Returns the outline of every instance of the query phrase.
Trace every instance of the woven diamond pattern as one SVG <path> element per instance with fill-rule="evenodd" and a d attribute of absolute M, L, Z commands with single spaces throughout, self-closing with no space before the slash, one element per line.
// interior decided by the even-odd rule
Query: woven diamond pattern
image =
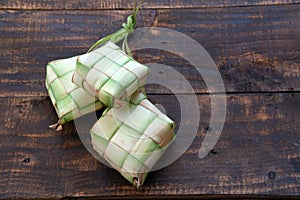
<path fill-rule="evenodd" d="M 111 166 L 117 170 L 129 181 L 134 184 L 142 185 L 148 173 L 164 152 L 175 137 L 174 132 L 174 122 L 159 110 L 148 100 L 144 94 L 140 92 L 136 92 L 131 98 L 130 102 L 118 109 L 116 108 L 109 108 L 98 121 L 91 130 L 92 142 L 94 148 Z"/>
<path fill-rule="evenodd" d="M 73 78 L 73 82 L 78 86 L 81 87 L 98 98 L 104 105 L 111 107 L 115 106 L 119 107 L 128 101 L 131 95 L 139 88 L 145 85 L 146 79 L 149 72 L 148 67 L 139 63 L 134 60 L 121 50 L 118 46 L 111 42 L 108 42 L 107 44 L 89 53 L 78 57 L 77 64 Z"/>
<path fill-rule="evenodd" d="M 83 89 L 79 87 L 72 82 L 72 78 L 76 65 L 77 57 L 53 61 L 47 64 L 46 72 L 46 87 L 48 91 L 50 98 L 59 118 L 59 124 L 61 125 L 70 121 L 83 115 L 94 111 L 102 108 L 103 104 L 99 100 L 89 93 Z"/>

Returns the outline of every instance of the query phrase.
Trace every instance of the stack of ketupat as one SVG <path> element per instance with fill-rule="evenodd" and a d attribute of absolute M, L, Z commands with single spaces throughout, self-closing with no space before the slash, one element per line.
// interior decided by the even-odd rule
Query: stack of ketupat
<path fill-rule="evenodd" d="M 146 178 L 147 174 L 162 155 L 174 138 L 174 122 L 165 115 L 150 102 L 142 91 L 149 71 L 148 67 L 139 63 L 131 58 L 112 42 L 108 42 L 107 44 L 98 49 L 84 55 L 67 59 L 54 61 L 50 62 L 47 67 L 47 71 L 46 86 L 55 109 L 59 118 L 59 122 L 51 127 L 54 128 L 58 126 L 61 131 L 61 125 L 85 114 L 90 113 L 105 106 L 107 107 L 102 116 L 91 129 L 91 137 L 94 150 L 102 156 L 111 166 L 117 170 L 129 181 L 137 187 L 141 186 Z"/>
<path fill-rule="evenodd" d="M 168 147 L 175 137 L 174 130 L 175 123 L 153 105 L 147 98 L 143 91 L 149 71 L 148 67 L 139 63 L 129 56 L 123 51 L 111 40 L 101 47 L 86 54 L 63 60 L 52 61 L 47 65 L 46 86 L 51 100 L 59 118 L 58 122 L 50 127 L 58 130 L 62 130 L 62 125 L 84 115 L 105 107 L 107 107 L 103 114 L 90 130 L 92 142 L 94 150 L 129 181 L 137 188 L 143 184 L 148 173 Z M 118 38 L 127 37 L 125 29 L 120 32 L 124 35 L 117 35 Z M 135 26 L 135 22 L 131 25 Z"/>

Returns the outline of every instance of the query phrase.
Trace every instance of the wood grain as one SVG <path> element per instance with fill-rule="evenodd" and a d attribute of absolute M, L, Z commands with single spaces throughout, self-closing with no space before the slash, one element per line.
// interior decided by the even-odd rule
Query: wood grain
<path fill-rule="evenodd" d="M 299 91 L 300 87 L 299 79 L 300 69 L 300 39 L 299 35 L 300 29 L 300 5 L 288 5 L 286 6 L 264 6 L 237 8 L 184 9 L 172 10 L 142 11 L 140 15 L 140 26 L 156 26 L 170 28 L 186 34 L 196 40 L 205 48 L 215 61 L 222 76 L 227 92 L 237 93 L 244 92 L 272 92 Z M 42 11 L 2 11 L 0 13 L 0 29 L 1 33 L 0 42 L 0 64 L 1 68 L 0 79 L 0 96 L 23 96 L 46 95 L 44 84 L 45 74 L 45 66 L 49 61 L 61 58 L 65 58 L 84 53 L 96 40 L 112 32 L 116 31 L 125 20 L 130 11 Z M 156 62 L 171 66 L 185 76 L 197 93 L 208 93 L 207 88 L 201 77 L 191 65 L 179 56 L 156 50 L 145 50 L 136 53 L 137 60 L 143 63 Z M 148 91 L 153 94 L 169 94 L 166 89 L 153 85 L 148 87 Z"/>
<path fill-rule="evenodd" d="M 49 129 L 48 125 L 56 122 L 57 118 L 44 85 L 46 63 L 52 60 L 83 54 L 96 40 L 118 30 L 131 11 L 133 5 L 124 0 L 107 1 L 79 0 L 54 1 L 50 0 L 0 0 L 0 7 L 0 187 L 0 199 L 54 199 L 69 198 L 124 199 L 133 198 L 138 199 L 225 198 L 264 198 L 275 197 L 282 199 L 300 197 L 300 153 L 299 149 L 300 133 L 300 7 L 300 0 L 224 0 L 207 1 L 201 0 L 158 0 L 146 1 L 139 15 L 139 27 L 151 26 L 169 28 L 185 34 L 199 42 L 213 58 L 223 79 L 227 93 L 227 114 L 224 128 L 221 136 L 213 150 L 204 159 L 199 159 L 198 154 L 205 135 L 211 133 L 209 125 L 211 114 L 211 97 L 203 79 L 191 64 L 178 55 L 155 49 L 146 49 L 134 52 L 135 58 L 142 63 L 161 63 L 173 67 L 187 79 L 197 94 L 201 116 L 200 123 L 193 119 L 181 119 L 180 104 L 168 89 L 157 85 L 148 85 L 147 90 L 150 99 L 153 103 L 162 105 L 169 115 L 178 124 L 199 124 L 198 132 L 192 144 L 180 159 L 163 169 L 149 174 L 144 187 L 137 191 L 114 170 L 102 164 L 91 155 L 83 144 L 82 135 L 86 136 L 85 141 L 89 146 L 88 130 L 94 122 L 88 116 L 81 118 L 85 123 L 80 127 L 72 122 L 65 125 L 61 133 Z M 166 79 L 171 81 L 178 88 L 178 92 L 182 91 L 181 82 L 166 75 Z M 195 105 L 187 101 L 191 109 L 198 109 Z"/>
<path fill-rule="evenodd" d="M 114 0 L 116 1 L 103 0 L 99 1 L 89 0 L 81 1 L 83 0 L 68 0 L 62 1 L 40 0 L 2 0 L 0 3 L 0 9 L 30 9 L 28 10 L 37 9 L 51 9 L 74 9 L 78 10 L 105 9 L 133 9 L 133 1 L 123 0 Z M 226 1 L 222 0 L 207 1 L 205 0 L 166 0 L 162 1 L 158 0 L 153 0 L 149 1 L 144 1 L 143 8 L 151 9 L 172 8 L 198 8 L 221 7 L 240 7 L 245 6 L 268 5 L 283 5 L 300 3 L 300 0 L 275 0 L 271 1 L 267 0 L 253 0 L 249 1 L 227 0 Z"/>
<path fill-rule="evenodd" d="M 65 124 L 63 132 L 54 132 L 46 126 L 56 120 L 55 112 L 48 97 L 14 97 L 0 98 L 0 121 L 2 125 L 0 132 L 1 139 L 0 144 L 1 163 L 0 168 L 0 198 L 51 198 L 74 197 L 107 197 L 150 196 L 154 197 L 208 195 L 236 194 L 245 197 L 249 195 L 278 195 L 293 196 L 300 193 L 300 185 L 299 181 L 300 171 L 299 133 L 300 125 L 299 107 L 300 103 L 300 94 L 276 94 L 272 95 L 263 94 L 251 95 L 228 95 L 227 118 L 222 135 L 214 149 L 205 159 L 198 159 L 198 152 L 208 128 L 208 123 L 210 119 L 210 97 L 206 95 L 197 95 L 200 103 L 201 119 L 197 136 L 187 152 L 178 160 L 168 167 L 156 172 L 150 173 L 144 186 L 138 191 L 129 185 L 118 173 L 102 164 L 92 157 L 85 148 L 80 139 L 73 123 Z M 169 116 L 173 118 L 178 124 L 182 123 L 178 114 L 178 104 L 175 97 L 170 95 L 150 95 L 149 98 L 155 103 L 163 105 Z M 86 128 L 90 125 L 93 122 L 88 122 Z M 192 119 L 189 123 L 195 123 Z"/>

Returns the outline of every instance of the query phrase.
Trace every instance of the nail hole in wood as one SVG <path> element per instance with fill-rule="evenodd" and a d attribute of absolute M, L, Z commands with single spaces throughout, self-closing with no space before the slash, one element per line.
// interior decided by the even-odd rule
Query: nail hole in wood
<path fill-rule="evenodd" d="M 30 158 L 26 158 L 22 161 L 25 163 L 29 163 L 30 162 Z"/>
<path fill-rule="evenodd" d="M 209 127 L 207 127 L 204 129 L 208 132 L 212 130 L 212 128 L 208 126 Z"/>
<path fill-rule="evenodd" d="M 272 180 L 275 180 L 276 176 L 276 173 L 272 171 L 268 173 L 268 178 Z"/>

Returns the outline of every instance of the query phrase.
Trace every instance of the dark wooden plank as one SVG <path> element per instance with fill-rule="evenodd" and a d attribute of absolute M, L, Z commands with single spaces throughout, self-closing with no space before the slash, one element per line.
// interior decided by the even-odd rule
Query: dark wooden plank
<path fill-rule="evenodd" d="M 190 36 L 200 43 L 208 52 L 212 57 L 217 65 L 225 83 L 226 91 L 231 92 L 253 92 L 276 91 L 299 91 L 300 57 L 300 38 L 298 33 L 300 30 L 300 21 L 293 18 L 300 11 L 300 7 L 296 6 L 241 8 L 195 10 L 182 10 L 178 11 L 170 10 L 158 11 L 155 26 L 170 28 L 186 34 Z M 202 92 L 203 88 L 197 90 L 200 82 L 198 74 L 182 69 L 189 66 L 180 62 L 176 61 L 170 66 L 180 63 L 179 71 L 186 76 L 192 85 L 197 88 L 196 91 Z"/>
<path fill-rule="evenodd" d="M 270 6 L 234 8 L 187 9 L 149 11 L 142 11 L 140 15 L 140 27 L 151 25 L 170 28 L 186 34 L 199 42 L 210 54 L 218 66 L 224 81 L 227 92 L 266 92 L 299 91 L 300 87 L 299 79 L 300 69 L 300 20 L 300 5 L 291 5 L 289 6 Z M 64 58 L 84 53 L 97 39 L 119 29 L 121 24 L 125 21 L 130 11 L 6 11 L 1 10 L 0 15 L 0 51 L 0 96 L 22 96 L 47 95 L 44 87 L 45 69 L 46 63 L 55 59 Z M 186 77 L 197 93 L 208 93 L 207 89 L 202 79 L 192 66 L 179 56 L 154 50 L 136 52 L 136 58 L 143 63 L 154 62 L 166 64 L 173 67 Z M 170 93 L 164 89 L 156 86 L 149 86 L 148 91 L 152 93 Z"/>
<path fill-rule="evenodd" d="M 101 12 L 97 11 L 90 15 L 89 12 L 79 11 L 52 11 L 42 12 L 20 11 L 0 11 L 3 17 L 0 21 L 1 42 L 0 47 L 2 49 L 0 53 L 1 78 L 0 85 L 0 96 L 13 95 L 34 95 L 45 94 L 44 84 L 45 74 L 45 67 L 48 62 L 55 59 L 65 58 L 85 53 L 91 45 L 99 39 L 121 28 L 122 23 L 126 21 L 127 16 L 130 15 L 130 11 L 107 11 Z M 153 21 L 155 13 L 151 11 L 140 12 L 141 23 L 149 27 Z M 88 30 L 93 32 L 91 36 Z M 96 29 L 91 28 L 96 25 Z"/>
<path fill-rule="evenodd" d="M 108 0 L 97 1 L 89 0 L 82 1 L 78 0 L 55 1 L 47 0 L 2 0 L 0 3 L 0 9 L 64 9 L 88 10 L 93 9 L 133 9 L 133 1 L 123 0 L 110 1 Z M 265 0 L 251 0 L 246 1 L 234 0 L 216 0 L 212 1 L 202 0 L 166 0 L 162 1 L 158 0 L 145 0 L 143 6 L 143 7 L 148 9 L 167 8 L 198 8 L 219 7 L 244 6 L 267 5 L 280 5 L 293 4 L 300 3 L 300 0 L 275 0 L 271 1 Z"/>
<path fill-rule="evenodd" d="M 0 155 L 1 159 L 0 172 L 0 198 L 50 198 L 73 197 L 112 197 L 145 196 L 159 197 L 191 195 L 209 195 L 213 196 L 226 194 L 225 197 L 238 194 L 242 197 L 258 197 L 262 195 L 291 196 L 300 195 L 300 154 L 299 150 L 300 132 L 300 118 L 299 114 L 300 94 L 278 94 L 228 95 L 227 118 L 222 135 L 214 149 L 205 159 L 198 159 L 198 153 L 210 119 L 210 97 L 206 95 L 199 95 L 201 118 L 197 135 L 192 145 L 182 157 L 168 167 L 150 174 L 143 187 L 138 191 L 129 185 L 117 172 L 104 166 L 91 156 L 83 145 L 77 134 L 73 123 L 67 124 L 62 132 L 56 132 L 48 129 L 47 125 L 56 120 L 55 114 L 48 97 L 14 97 L 0 98 Z M 180 119 L 178 104 L 175 97 L 170 95 L 149 95 L 151 100 L 164 106 L 170 117 L 179 123 Z M 188 123 L 196 123 L 192 120 Z"/>

